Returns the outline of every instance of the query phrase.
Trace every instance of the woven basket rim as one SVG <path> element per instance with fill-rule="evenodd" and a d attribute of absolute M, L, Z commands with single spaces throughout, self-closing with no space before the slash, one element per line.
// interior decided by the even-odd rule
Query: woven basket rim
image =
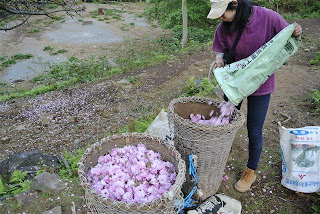
<path fill-rule="evenodd" d="M 112 203 L 116 205 L 125 207 L 129 209 L 133 207 L 136 208 L 143 207 L 155 204 L 160 204 L 161 200 L 162 201 L 170 200 L 169 192 L 173 193 L 175 196 L 181 188 L 185 180 L 185 176 L 186 168 L 185 161 L 181 158 L 181 154 L 178 152 L 174 146 L 172 146 L 162 139 L 156 136 L 155 136 L 133 132 L 130 133 L 118 134 L 106 137 L 95 143 L 90 146 L 81 158 L 78 163 L 78 172 L 81 186 L 87 191 L 89 191 L 92 195 L 105 203 Z M 127 137 L 136 138 L 147 139 L 151 140 L 156 143 L 156 142 L 161 143 L 165 145 L 169 151 L 172 151 L 172 154 L 179 154 L 178 158 L 175 158 L 180 169 L 177 174 L 176 178 L 180 177 L 184 177 L 183 182 L 179 185 L 176 180 L 171 186 L 169 191 L 165 193 L 158 199 L 151 202 L 145 203 L 129 203 L 110 199 L 102 196 L 93 189 L 88 183 L 87 176 L 83 170 L 84 166 L 84 161 L 91 153 L 95 147 L 100 145 L 103 143 L 107 143 L 111 141 L 116 139 L 127 138 Z"/>
<path fill-rule="evenodd" d="M 237 109 L 234 110 L 233 114 L 238 115 L 239 120 L 232 120 L 229 124 L 217 125 L 214 126 L 210 124 L 201 124 L 193 122 L 189 119 L 186 119 L 182 117 L 174 111 L 175 109 L 175 104 L 182 103 L 189 103 L 193 102 L 194 103 L 198 103 L 193 101 L 205 100 L 204 101 L 215 103 L 220 103 L 222 102 L 215 98 L 202 97 L 198 97 L 192 96 L 190 97 L 182 97 L 175 99 L 172 100 L 169 105 L 168 110 L 169 110 L 169 114 L 173 114 L 171 115 L 176 118 L 195 127 L 203 128 L 208 129 L 216 128 L 221 127 L 219 128 L 226 127 L 239 127 L 243 125 L 245 119 L 244 114 L 243 112 Z"/>

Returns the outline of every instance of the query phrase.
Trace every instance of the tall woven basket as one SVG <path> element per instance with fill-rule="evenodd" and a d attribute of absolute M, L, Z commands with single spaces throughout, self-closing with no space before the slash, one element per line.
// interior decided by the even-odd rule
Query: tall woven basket
<path fill-rule="evenodd" d="M 86 202 L 90 213 L 95 214 L 100 214 L 104 213 L 113 214 L 144 213 L 153 214 L 157 213 L 162 214 L 178 213 L 177 208 L 177 204 L 181 203 L 183 200 L 181 189 L 185 179 L 186 168 L 185 163 L 176 149 L 168 144 L 162 139 L 148 135 L 135 133 L 128 133 L 120 135 L 116 135 L 105 138 L 88 148 L 78 163 L 78 171 L 81 184 L 85 191 Z M 140 204 L 136 203 L 127 203 L 104 198 L 93 189 L 91 187 L 87 179 L 87 172 L 96 165 L 100 156 L 104 155 L 116 147 L 119 148 L 130 145 L 137 145 L 142 142 L 147 148 L 160 153 L 163 160 L 171 162 L 175 167 L 177 175 L 175 182 L 167 193 L 163 194 L 161 198 L 148 203 L 144 203 Z"/>
<path fill-rule="evenodd" d="M 197 163 L 196 168 L 198 176 L 198 187 L 203 194 L 202 195 L 196 194 L 196 198 L 201 197 L 203 200 L 215 194 L 219 188 L 222 180 L 224 170 L 233 141 L 237 131 L 244 124 L 244 114 L 240 111 L 236 110 L 231 116 L 230 123 L 225 125 L 216 125 L 218 126 L 200 124 L 192 122 L 189 118 L 191 113 L 195 115 L 198 114 L 204 115 L 207 120 L 211 111 L 214 110 L 215 114 L 220 111 L 217 107 L 221 102 L 215 99 L 195 97 L 189 97 L 187 98 L 180 98 L 172 100 L 169 106 L 169 112 L 168 116 L 170 129 L 174 134 L 174 142 L 175 146 L 186 162 L 187 169 L 189 166 L 188 154 L 193 154 L 197 156 Z M 183 192 L 189 193 L 193 186 L 190 175 L 187 172 L 186 177 L 186 181 L 183 187 Z"/>

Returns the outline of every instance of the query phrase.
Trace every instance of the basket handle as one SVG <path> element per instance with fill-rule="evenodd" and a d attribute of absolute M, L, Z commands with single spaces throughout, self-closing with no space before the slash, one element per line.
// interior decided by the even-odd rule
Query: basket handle
<path fill-rule="evenodd" d="M 213 72 L 217 67 L 217 65 L 215 61 L 213 61 L 210 67 L 208 75 L 208 80 L 209 84 L 213 85 L 212 84 L 211 80 Z"/>

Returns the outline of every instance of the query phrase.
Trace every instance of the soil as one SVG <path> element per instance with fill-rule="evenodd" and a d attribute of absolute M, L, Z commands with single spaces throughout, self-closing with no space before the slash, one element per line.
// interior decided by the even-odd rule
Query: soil
<path fill-rule="evenodd" d="M 98 80 L 90 83 L 78 85 L 61 91 L 55 91 L 32 98 L 25 98 L 12 100 L 0 103 L 0 159 L 4 159 L 15 153 L 34 150 L 38 150 L 44 153 L 58 155 L 64 151 L 72 152 L 79 148 L 84 148 L 110 134 L 116 133 L 134 119 L 157 113 L 163 108 L 167 108 L 171 100 L 178 97 L 182 94 L 182 88 L 190 77 L 194 75 L 197 80 L 207 76 L 209 68 L 214 56 L 211 50 L 207 47 L 192 55 L 180 55 L 177 59 L 158 65 L 134 71 L 106 80 Z M 313 107 L 307 102 L 306 96 L 311 89 L 320 89 L 320 67 L 310 65 L 309 61 L 314 58 L 320 46 L 320 18 L 296 20 L 304 29 L 303 39 L 298 52 L 276 73 L 276 90 L 273 94 L 264 128 L 264 147 L 256 182 L 248 193 L 239 193 L 233 190 L 233 184 L 238 179 L 247 159 L 247 141 L 245 125 L 239 130 L 233 145 L 233 160 L 226 168 L 225 172 L 229 177 L 229 181 L 221 185 L 219 191 L 237 199 L 242 203 L 243 213 L 311 213 L 311 205 L 316 203 L 314 194 L 300 194 L 287 189 L 280 185 L 281 175 L 281 157 L 279 151 L 279 137 L 277 121 L 282 122 L 289 118 L 283 125 L 287 128 L 320 125 L 320 116 L 311 112 Z M 12 32 L 12 39 L 17 39 L 26 35 L 18 35 L 21 28 Z M 127 84 L 126 80 L 131 77 L 136 77 L 137 81 L 132 84 Z M 102 49 L 89 49 L 88 53 L 98 51 Z M 246 112 L 245 102 L 241 110 Z M 81 209 L 83 205 L 77 204 Z M 84 46 L 80 48 L 88 48 Z"/>

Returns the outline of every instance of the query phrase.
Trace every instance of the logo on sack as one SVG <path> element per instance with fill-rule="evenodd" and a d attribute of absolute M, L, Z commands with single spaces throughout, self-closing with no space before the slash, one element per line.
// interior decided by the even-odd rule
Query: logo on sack
<path fill-rule="evenodd" d="M 300 179 L 302 179 L 307 175 L 301 175 L 299 174 Z"/>
<path fill-rule="evenodd" d="M 309 131 L 303 130 L 292 130 L 288 133 L 298 135 L 305 135 L 309 134 Z"/>

